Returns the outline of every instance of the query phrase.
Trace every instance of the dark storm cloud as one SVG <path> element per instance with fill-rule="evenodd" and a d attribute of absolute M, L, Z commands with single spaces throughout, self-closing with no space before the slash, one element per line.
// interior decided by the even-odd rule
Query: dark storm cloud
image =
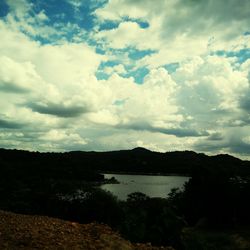
<path fill-rule="evenodd" d="M 231 145 L 230 146 L 230 152 L 233 153 L 237 153 L 243 155 L 249 155 L 250 149 L 250 144 L 246 143 L 242 141 Z"/>
<path fill-rule="evenodd" d="M 27 105 L 32 111 L 37 112 L 42 114 L 46 114 L 60 117 L 69 118 L 73 117 L 77 117 L 84 113 L 88 112 L 88 111 L 85 107 L 79 106 L 66 106 L 63 104 L 47 103 L 46 105 L 42 104 L 32 103 L 27 104 Z"/>
<path fill-rule="evenodd" d="M 0 92 L 13 93 L 20 94 L 24 93 L 28 93 L 29 91 L 29 90 L 13 84 L 10 84 L 0 83 Z"/>
<path fill-rule="evenodd" d="M 122 125 L 117 126 L 120 128 L 136 130 L 141 131 L 146 131 L 166 134 L 170 135 L 174 135 L 177 137 L 196 137 L 207 136 L 210 134 L 206 131 L 199 131 L 191 129 L 181 128 L 168 128 L 154 127 L 148 123 L 146 122 L 136 122 L 138 123 L 134 123 Z"/>
<path fill-rule="evenodd" d="M 214 133 L 210 135 L 207 139 L 213 141 L 218 141 L 223 140 L 223 135 L 220 133 Z"/>
<path fill-rule="evenodd" d="M 200 141 L 193 146 L 194 150 L 199 151 L 208 152 L 212 152 L 225 151 L 229 153 L 233 153 L 241 155 L 249 155 L 250 149 L 250 143 L 246 143 L 243 139 L 237 136 L 233 136 L 233 137 L 227 139 L 223 141 L 224 140 L 218 141 L 212 141 L 204 140 Z"/>
<path fill-rule="evenodd" d="M 209 143 L 205 141 L 204 142 L 200 142 L 194 145 L 193 148 L 195 151 L 202 152 L 218 152 L 218 151 L 223 149 L 228 148 L 228 144 L 220 143 Z"/>
<path fill-rule="evenodd" d="M 1 128 L 6 129 L 19 129 L 23 127 L 23 124 L 15 122 L 2 119 L 0 119 L 0 130 Z"/>
<path fill-rule="evenodd" d="M 237 22 L 244 22 L 245 25 L 250 25 L 250 0 L 243 0 L 239 1 L 233 0 L 191 0 L 183 1 L 175 1 L 175 9 L 179 11 L 178 18 L 171 18 L 167 15 L 163 23 L 163 27 L 166 27 L 166 31 L 162 35 L 167 37 L 172 36 L 177 33 L 183 34 L 184 33 L 189 36 L 194 36 L 198 34 L 204 34 L 208 32 L 221 31 L 226 23 L 229 27 L 229 25 L 233 25 Z M 227 34 L 227 38 L 233 37 L 240 30 L 231 29 L 229 33 Z M 242 26 L 242 32 L 244 32 L 245 27 Z"/>
<path fill-rule="evenodd" d="M 250 113 L 250 98 L 249 93 L 250 95 L 249 91 L 245 96 L 246 97 L 243 97 L 240 101 L 239 105 L 241 108 L 249 113 Z"/>

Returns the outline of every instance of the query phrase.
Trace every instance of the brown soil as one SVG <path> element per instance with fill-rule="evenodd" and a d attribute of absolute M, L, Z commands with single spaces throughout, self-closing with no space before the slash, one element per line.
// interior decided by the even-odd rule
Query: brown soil
<path fill-rule="evenodd" d="M 108 226 L 101 224 L 94 223 L 88 224 L 82 224 L 51 218 L 44 216 L 37 216 L 23 215 L 0 211 L 0 249 L 3 250 L 5 249 L 12 250 L 20 249 L 25 250 L 30 249 L 77 250 L 99 250 L 103 249 L 108 250 L 155 250 L 159 249 L 166 250 L 174 250 L 170 247 L 154 247 L 149 244 L 132 244 L 122 238 Z"/>

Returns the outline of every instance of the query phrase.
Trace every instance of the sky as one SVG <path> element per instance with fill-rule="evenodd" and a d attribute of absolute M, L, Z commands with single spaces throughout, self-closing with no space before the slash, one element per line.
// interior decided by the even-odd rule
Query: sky
<path fill-rule="evenodd" d="M 244 159 L 250 159 L 250 0 L 88 0 L 0 0 L 0 147 L 21 149 L 35 151 L 60 151 L 85 150 L 106 151 L 144 147 L 154 151 L 192 150 L 209 154 L 228 153 Z"/>

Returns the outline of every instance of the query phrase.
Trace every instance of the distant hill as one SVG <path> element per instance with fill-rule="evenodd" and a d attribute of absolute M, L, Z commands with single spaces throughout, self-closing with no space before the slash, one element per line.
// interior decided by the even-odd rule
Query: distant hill
<path fill-rule="evenodd" d="M 190 175 L 204 173 L 217 173 L 234 176 L 235 175 L 250 175 L 250 161 L 243 161 L 230 155 L 224 154 L 213 156 L 208 156 L 202 153 L 198 153 L 191 151 L 179 151 L 162 153 L 154 152 L 144 148 L 139 147 L 131 150 L 124 150 L 105 152 L 93 152 L 76 151 L 61 153 L 46 153 L 32 152 L 20 150 L 16 150 L 0 149 L 0 165 L 18 165 L 22 167 L 32 166 L 31 171 L 42 171 L 48 169 L 51 175 L 53 169 L 55 170 L 54 174 L 56 175 L 60 174 L 60 170 L 64 170 L 61 175 L 65 174 L 69 175 L 76 171 L 80 172 L 83 170 L 102 172 L 125 173 L 132 173 L 136 174 L 143 173 L 147 174 L 151 173 L 158 174 L 169 174 Z"/>

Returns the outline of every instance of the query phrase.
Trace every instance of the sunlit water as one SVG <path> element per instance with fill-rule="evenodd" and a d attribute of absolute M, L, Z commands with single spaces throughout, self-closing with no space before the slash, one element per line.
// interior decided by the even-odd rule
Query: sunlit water
<path fill-rule="evenodd" d="M 109 191 L 119 198 L 121 200 L 126 200 L 128 194 L 135 192 L 141 192 L 151 197 L 159 197 L 166 198 L 170 192 L 174 188 L 183 188 L 185 182 L 189 181 L 189 177 L 177 176 L 166 176 L 144 175 L 135 175 L 113 174 L 105 174 L 105 178 L 109 178 L 113 177 L 121 183 L 117 184 L 105 184 L 100 187 L 105 190 Z"/>

